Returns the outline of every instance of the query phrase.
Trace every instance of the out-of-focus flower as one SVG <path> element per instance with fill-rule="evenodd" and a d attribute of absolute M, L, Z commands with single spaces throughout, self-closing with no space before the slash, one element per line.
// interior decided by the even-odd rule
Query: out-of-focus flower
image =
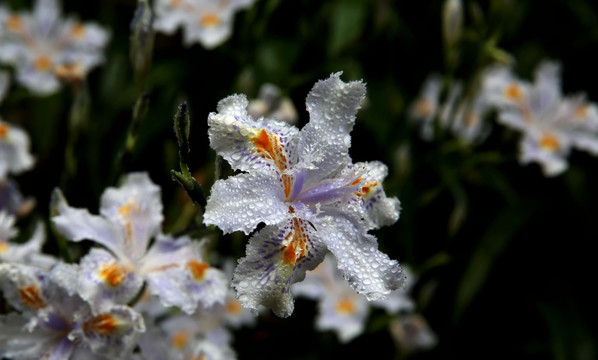
<path fill-rule="evenodd" d="M 390 332 L 398 347 L 402 354 L 407 355 L 417 352 L 429 350 L 436 346 L 438 341 L 436 335 L 430 328 L 425 318 L 418 314 L 404 314 L 406 315 L 401 315 L 390 321 L 389 328 Z"/>
<path fill-rule="evenodd" d="M 412 276 L 407 274 L 405 287 L 394 291 L 385 299 L 368 302 L 365 296 L 355 292 L 347 283 L 337 269 L 334 258 L 328 254 L 325 259 L 316 269 L 307 273 L 304 281 L 293 285 L 292 289 L 296 295 L 318 300 L 318 314 L 316 318 L 316 328 L 320 330 L 332 330 L 336 332 L 341 342 L 349 342 L 363 332 L 371 306 L 384 308 L 389 314 L 395 314 L 401 311 L 412 311 L 414 307 L 413 300 L 409 297 L 408 292 L 413 282 Z"/>
<path fill-rule="evenodd" d="M 595 104 L 589 103 L 581 96 L 562 98 L 560 81 L 560 65 L 550 62 L 544 62 L 538 67 L 533 85 L 517 79 L 507 67 L 496 67 L 489 70 L 485 76 L 484 86 L 488 101 L 499 109 L 498 122 L 523 133 L 521 144 L 520 160 L 523 164 L 535 162 L 540 164 L 545 176 L 557 176 L 568 168 L 567 157 L 572 148 L 586 151 L 598 157 L 598 112 Z"/>
<path fill-rule="evenodd" d="M 209 306 L 217 302 L 223 303 L 226 292 L 226 281 L 221 271 L 209 266 L 201 254 L 201 243 L 191 241 L 188 237 L 173 238 L 159 233 L 163 217 L 160 195 L 160 188 L 151 181 L 145 172 L 128 174 L 120 188 L 108 188 L 101 197 L 100 216 L 90 214 L 87 210 L 71 208 L 65 201 L 59 190 L 55 192 L 58 215 L 52 219 L 58 231 L 71 241 L 92 240 L 106 247 L 109 251 L 97 248 L 92 249 L 81 261 L 82 270 L 78 283 L 80 295 L 94 306 L 99 306 L 108 299 L 118 303 L 127 303 L 139 292 L 144 281 L 147 281 L 151 293 L 159 297 L 164 306 L 177 306 L 187 313 L 193 313 L 199 303 Z M 149 241 L 155 236 L 155 243 L 148 249 Z"/>
<path fill-rule="evenodd" d="M 34 165 L 34 157 L 29 153 L 30 145 L 29 137 L 23 130 L 0 119 L 0 182 L 6 179 L 7 174 L 18 174 L 29 169 Z"/>
<path fill-rule="evenodd" d="M 194 359 L 227 360 L 236 360 L 236 354 L 231 347 L 232 335 L 224 326 L 223 319 L 213 315 L 209 310 L 200 310 L 193 316 L 176 315 L 169 317 L 157 325 L 151 325 L 148 332 L 141 337 L 139 344 L 144 359 L 152 360 L 171 359 L 175 360 Z"/>
<path fill-rule="evenodd" d="M 252 5 L 255 0 L 157 0 L 154 7 L 155 13 L 154 28 L 158 31 L 168 34 L 172 34 L 181 26 L 184 31 L 184 42 L 187 47 L 196 42 L 198 42 L 207 49 L 211 49 L 225 42 L 231 36 L 234 18 L 234 14 L 240 10 L 248 8 Z"/>
<path fill-rule="evenodd" d="M 343 83 L 338 72 L 317 83 L 307 97 L 307 107 L 311 117 L 310 122 L 301 130 L 282 122 L 263 118 L 255 120 L 247 113 L 247 99 L 241 95 L 234 95 L 220 101 L 217 113 L 211 113 L 208 120 L 210 143 L 217 153 L 229 162 L 232 168 L 244 172 L 216 182 L 212 188 L 204 216 L 204 223 L 216 225 L 226 233 L 240 230 L 248 234 L 262 222 L 267 225 L 250 238 L 245 258 L 241 259 L 235 271 L 233 283 L 242 304 L 256 311 L 262 306 L 270 308 L 279 316 L 290 316 L 294 306 L 290 285 L 304 279 L 305 271 L 315 268 L 323 259 L 327 248 L 337 257 L 339 268 L 352 287 L 370 300 L 382 299 L 403 283 L 404 277 L 399 264 L 377 249 L 377 241 L 367 230 L 394 223 L 398 219 L 400 207 L 399 199 L 386 197 L 381 184 L 387 173 L 387 167 L 379 162 L 359 163 L 353 164 L 348 152 L 356 113 L 365 95 L 365 84 L 360 81 Z"/>
<path fill-rule="evenodd" d="M 59 87 L 60 83 L 56 73 L 63 74 L 65 69 L 78 69 L 77 73 L 83 76 L 93 68 L 103 61 L 103 51 L 108 39 L 108 33 L 98 25 L 91 23 L 83 23 L 72 18 L 62 18 L 57 0 L 36 0 L 32 13 L 14 12 L 0 6 L 0 62 L 13 65 L 16 69 L 16 81 L 38 95 L 46 95 L 55 92 Z M 71 71 L 71 75 L 76 73 Z"/>
<path fill-rule="evenodd" d="M 31 198 L 24 198 L 20 191 L 16 182 L 9 178 L 0 181 L 0 211 L 3 211 L 9 214 L 16 215 L 20 217 L 27 215 L 35 206 L 35 200 Z"/>
<path fill-rule="evenodd" d="M 485 140 L 490 133 L 490 126 L 489 121 L 485 120 L 485 116 L 490 108 L 488 101 L 484 92 L 480 90 L 473 95 L 473 98 L 469 97 L 462 100 L 457 107 L 453 115 L 450 127 L 454 135 L 458 138 L 472 144 L 476 144 Z"/>
<path fill-rule="evenodd" d="M 307 273 L 304 281 L 293 285 L 292 289 L 296 295 L 318 300 L 318 312 L 315 325 L 318 330 L 332 330 L 336 332 L 341 342 L 347 342 L 358 336 L 363 332 L 365 323 L 369 314 L 369 305 L 367 299 L 353 290 L 342 277 L 336 268 L 334 259 L 327 255 L 324 261 L 316 269 Z"/>
<path fill-rule="evenodd" d="M 460 81 L 455 81 L 450 84 L 446 95 L 442 100 L 442 81 L 439 75 L 431 75 L 425 81 L 418 99 L 414 102 L 409 111 L 409 117 L 420 129 L 422 140 L 431 141 L 434 137 L 437 130 L 445 130 L 450 129 L 456 137 L 470 144 L 477 144 L 481 142 L 488 136 L 490 128 L 484 117 L 490 107 L 485 92 L 480 89 L 475 89 L 464 95 L 463 86 Z"/>
<path fill-rule="evenodd" d="M 17 235 L 18 231 L 14 226 L 15 217 L 0 209 L 0 263 L 6 262 L 27 264 L 36 266 L 41 268 L 48 269 L 58 261 L 50 256 L 41 253 L 41 249 L 45 239 L 45 233 L 43 223 L 39 222 L 36 226 L 34 232 L 29 240 L 22 244 L 12 243 L 8 241 Z"/>
<path fill-rule="evenodd" d="M 126 359 L 133 350 L 140 335 L 145 329 L 142 317 L 129 307 L 121 305 L 113 305 L 101 311 L 92 308 L 77 294 L 76 283 L 78 269 L 76 265 L 58 263 L 49 273 L 38 268 L 14 264 L 0 264 L 0 286 L 7 302 L 19 312 L 0 316 L 0 356 L 17 359 Z"/>
<path fill-rule="evenodd" d="M 409 117 L 413 123 L 420 127 L 422 139 L 428 141 L 432 140 L 434 133 L 434 121 L 438 114 L 438 111 L 440 107 L 440 96 L 442 88 L 442 80 L 440 76 L 436 74 L 432 74 L 426 79 L 423 85 L 419 96 L 411 106 L 409 110 Z"/>
<path fill-rule="evenodd" d="M 192 316 L 177 315 L 166 317 L 163 306 L 156 304 L 152 297 L 144 295 L 136 307 L 147 313 L 146 320 L 148 331 L 140 338 L 140 347 L 142 351 L 143 358 L 148 360 L 159 359 L 185 359 L 198 358 L 227 360 L 237 358 L 231 346 L 233 335 L 227 328 L 237 329 L 244 325 L 253 325 L 255 318 L 248 309 L 243 308 L 240 302 L 234 298 L 234 291 L 230 289 L 224 304 L 215 304 L 210 307 L 200 309 Z M 229 280 L 232 275 L 234 265 L 230 259 L 223 263 L 223 270 Z"/>
<path fill-rule="evenodd" d="M 283 97 L 278 87 L 272 84 L 265 84 L 260 87 L 258 98 L 250 101 L 247 108 L 247 112 L 253 119 L 257 119 L 261 117 L 265 117 L 286 122 L 293 125 L 297 123 L 298 115 L 296 110 L 291 100 L 287 97 Z"/>

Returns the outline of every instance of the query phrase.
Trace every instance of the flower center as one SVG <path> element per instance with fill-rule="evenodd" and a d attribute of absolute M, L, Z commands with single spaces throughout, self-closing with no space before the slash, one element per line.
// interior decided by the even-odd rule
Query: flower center
<path fill-rule="evenodd" d="M 190 336 L 189 336 L 188 332 L 181 330 L 172 335 L 171 340 L 171 345 L 176 348 L 180 349 L 184 348 L 187 344 Z"/>
<path fill-rule="evenodd" d="M 415 113 L 420 117 L 425 117 L 430 116 L 433 114 L 434 110 L 434 105 L 430 100 L 426 99 L 419 99 L 415 104 Z"/>
<path fill-rule="evenodd" d="M 19 293 L 20 299 L 23 303 L 33 309 L 40 309 L 45 307 L 46 305 L 40 296 L 39 290 L 37 286 L 33 285 L 29 285 L 29 286 L 19 289 Z"/>
<path fill-rule="evenodd" d="M 200 18 L 200 25 L 204 27 L 214 27 L 220 24 L 221 21 L 219 16 L 217 14 L 211 13 L 207 13 Z"/>
<path fill-rule="evenodd" d="M 100 272 L 99 276 L 108 284 L 113 287 L 118 286 L 125 278 L 127 274 L 127 270 L 121 265 L 115 261 L 110 262 L 112 263 L 101 265 Z"/>
<path fill-rule="evenodd" d="M 23 23 L 21 18 L 17 15 L 10 15 L 6 20 L 6 27 L 9 31 L 13 32 L 17 32 L 21 30 L 23 26 Z"/>
<path fill-rule="evenodd" d="M 195 280 L 201 280 L 205 277 L 205 273 L 210 267 L 209 265 L 200 261 L 194 259 L 189 261 L 186 266 L 189 270 Z"/>
<path fill-rule="evenodd" d="M 109 335 L 115 332 L 118 328 L 118 320 L 113 316 L 109 314 L 101 314 L 94 317 L 85 323 L 84 322 L 83 328 L 84 332 L 88 337 L 91 334 Z"/>
<path fill-rule="evenodd" d="M 9 250 L 8 249 L 9 246 L 7 242 L 0 240 L 0 253 L 5 253 Z"/>
<path fill-rule="evenodd" d="M 356 307 L 354 302 L 351 298 L 347 297 L 342 297 L 337 300 L 337 301 L 335 305 L 335 309 L 337 313 L 345 315 L 349 315 L 353 314 L 356 310 Z"/>
<path fill-rule="evenodd" d="M 1 139 L 5 139 L 7 136 L 10 130 L 10 126 L 7 124 L 0 124 L 0 137 Z"/>
<path fill-rule="evenodd" d="M 126 204 L 119 207 L 118 212 L 122 217 L 128 217 L 131 215 L 132 211 L 138 211 L 139 207 L 135 202 L 131 200 Z"/>
<path fill-rule="evenodd" d="M 585 119 L 587 117 L 588 113 L 588 107 L 587 105 L 585 106 L 581 106 L 576 109 L 575 114 L 576 117 L 581 119 Z"/>
<path fill-rule="evenodd" d="M 508 99 L 512 100 L 519 101 L 523 99 L 523 92 L 520 87 L 517 83 L 513 82 L 514 83 L 509 84 L 505 90 L 504 89 L 504 94 Z"/>
<path fill-rule="evenodd" d="M 555 151 L 559 149 L 560 145 L 559 140 L 554 136 L 550 134 L 544 134 L 539 140 L 539 146 L 544 150 L 551 151 Z"/>
<path fill-rule="evenodd" d="M 243 309 L 239 301 L 235 299 L 232 299 L 227 301 L 225 306 L 225 310 L 227 313 L 235 315 L 240 313 Z"/>
<path fill-rule="evenodd" d="M 478 117 L 476 113 L 472 111 L 473 112 L 469 112 L 464 118 L 464 122 L 466 127 L 470 129 L 475 126 L 478 122 Z"/>
<path fill-rule="evenodd" d="M 86 30 L 84 25 L 78 22 L 74 24 L 73 24 L 70 31 L 72 36 L 77 39 L 81 39 L 85 36 Z"/>
<path fill-rule="evenodd" d="M 45 72 L 50 71 L 53 65 L 52 61 L 49 56 L 44 55 L 40 55 L 35 59 L 34 64 L 33 64 L 36 70 Z"/>

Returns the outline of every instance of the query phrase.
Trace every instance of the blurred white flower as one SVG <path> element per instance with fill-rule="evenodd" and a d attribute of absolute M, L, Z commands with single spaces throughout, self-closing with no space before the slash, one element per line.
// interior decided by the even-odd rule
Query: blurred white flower
<path fill-rule="evenodd" d="M 315 327 L 320 330 L 331 330 L 335 331 L 340 341 L 345 343 L 350 341 L 361 334 L 364 330 L 371 306 L 383 308 L 390 314 L 395 314 L 401 311 L 408 312 L 414 310 L 414 303 L 408 294 L 414 281 L 412 277 L 405 266 L 406 278 L 405 287 L 391 292 L 386 299 L 368 302 L 365 296 L 354 291 L 343 278 L 336 266 L 334 257 L 327 255 L 322 263 L 315 269 L 307 273 L 304 281 L 293 285 L 292 290 L 294 294 L 318 301 L 318 312 Z"/>
<path fill-rule="evenodd" d="M 298 115 L 296 110 L 291 100 L 287 97 L 283 97 L 278 87 L 272 84 L 267 83 L 267 84 L 262 85 L 259 91 L 258 98 L 249 101 L 247 109 L 248 114 L 254 119 L 256 120 L 261 117 L 264 117 L 286 122 L 293 125 L 297 123 Z"/>
<path fill-rule="evenodd" d="M 405 315 L 400 315 L 391 320 L 389 327 L 390 332 L 397 346 L 403 355 L 406 356 L 418 352 L 429 350 L 435 347 L 438 342 L 436 334 L 432 331 L 424 317 L 419 314 L 403 314 Z"/>
<path fill-rule="evenodd" d="M 253 4 L 254 0 L 156 0 L 154 7 L 155 15 L 154 28 L 158 31 L 168 34 L 172 34 L 180 27 L 184 29 L 183 37 L 185 45 L 189 46 L 194 43 L 198 42 L 207 49 L 211 49 L 223 43 L 231 36 L 234 19 L 234 14 L 240 10 L 248 8 Z"/>
<path fill-rule="evenodd" d="M 13 12 L 0 6 L 0 62 L 12 65 L 16 70 L 16 79 L 18 83 L 28 88 L 31 92 L 41 95 L 48 95 L 58 90 L 60 83 L 56 73 L 64 75 L 65 69 L 74 68 L 83 77 L 94 67 L 103 61 L 103 50 L 108 40 L 108 32 L 94 23 L 83 23 L 72 18 L 62 18 L 57 0 L 36 0 L 32 12 Z"/>
<path fill-rule="evenodd" d="M 8 358 L 21 359 L 126 359 L 132 352 L 140 335 L 145 329 L 142 317 L 128 306 L 112 305 L 100 311 L 93 308 L 78 295 L 76 290 L 77 266 L 58 263 L 50 272 L 35 267 L 13 264 L 0 264 L 0 287 L 7 302 L 19 312 L 0 316 L 0 356 Z"/>
<path fill-rule="evenodd" d="M 30 239 L 26 242 L 21 244 L 13 243 L 9 241 L 17 235 L 18 231 L 14 226 L 15 221 L 15 217 L 11 215 L 4 210 L 0 210 L 0 263 L 18 263 L 30 265 L 45 269 L 48 269 L 55 264 L 57 260 L 53 257 L 48 255 L 42 254 L 41 250 L 46 237 L 45 230 L 42 222 L 38 222 Z"/>
<path fill-rule="evenodd" d="M 59 190 L 55 192 L 55 201 L 58 212 L 52 219 L 58 231 L 71 241 L 92 240 L 106 247 L 107 250 L 94 248 L 80 261 L 82 270 L 78 282 L 78 289 L 81 296 L 95 306 L 99 306 L 108 299 L 116 303 L 128 303 L 139 291 L 146 280 L 151 293 L 159 298 L 164 306 L 177 306 L 187 313 L 193 313 L 199 304 L 206 306 L 224 302 L 227 284 L 224 275 L 220 270 L 213 268 L 202 258 L 201 249 L 202 243 L 192 241 L 189 237 L 174 238 L 160 233 L 162 218 L 162 203 L 160 197 L 160 188 L 151 181 L 146 173 L 132 173 L 127 175 L 122 185 L 118 188 L 107 188 L 101 198 L 100 216 L 90 214 L 87 210 L 73 208 L 68 205 Z M 153 237 L 155 241 L 150 248 L 149 244 Z"/>
<path fill-rule="evenodd" d="M 148 330 L 140 339 L 139 344 L 144 360 L 161 360 L 166 359 L 175 360 L 198 359 L 221 360 L 236 360 L 236 355 L 231 346 L 232 335 L 224 326 L 223 318 L 216 316 L 208 309 L 199 311 L 192 316 L 180 315 L 171 316 L 157 324 L 148 322 Z"/>
<path fill-rule="evenodd" d="M 550 62 L 544 62 L 537 68 L 533 84 L 517 79 L 507 67 L 496 67 L 489 69 L 485 76 L 484 89 L 489 102 L 499 109 L 499 122 L 522 133 L 520 160 L 523 165 L 534 161 L 540 164 L 545 176 L 557 176 L 568 168 L 567 157 L 573 147 L 598 157 L 598 112 L 595 104 L 587 102 L 583 96 L 563 97 L 561 93 L 560 74 L 560 65 Z"/>
<path fill-rule="evenodd" d="M 409 118 L 414 124 L 420 128 L 421 138 L 427 141 L 433 140 L 434 134 L 434 121 L 438 115 L 440 104 L 440 98 L 442 87 L 442 78 L 437 74 L 432 74 L 425 80 L 420 93 L 418 97 L 410 107 L 409 112 Z"/>
<path fill-rule="evenodd" d="M 29 153 L 30 145 L 29 137 L 23 130 L 0 119 L 0 181 L 5 180 L 8 174 L 19 174 L 24 171 L 28 170 L 34 165 L 34 157 Z"/>

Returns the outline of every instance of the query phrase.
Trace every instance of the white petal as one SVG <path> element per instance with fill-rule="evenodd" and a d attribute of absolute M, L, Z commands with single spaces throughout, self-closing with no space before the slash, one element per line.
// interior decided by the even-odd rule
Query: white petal
<path fill-rule="evenodd" d="M 311 149 L 317 149 L 321 156 L 321 161 L 317 163 L 318 169 L 310 170 L 307 175 L 307 184 L 327 177 L 330 173 L 334 173 L 347 164 L 349 158 L 348 151 L 351 144 L 350 133 L 355 123 L 355 116 L 365 96 L 366 90 L 365 85 L 362 81 L 343 82 L 340 78 L 341 73 L 331 74 L 328 79 L 318 81 L 307 96 L 306 105 L 310 115 L 310 120 L 301 131 L 300 158 Z"/>
<path fill-rule="evenodd" d="M 204 224 L 209 225 L 216 225 L 225 233 L 242 230 L 247 235 L 260 223 L 275 224 L 285 218 L 289 210 L 288 205 L 283 202 L 284 197 L 283 186 L 279 183 L 278 176 L 274 173 L 251 172 L 239 174 L 224 180 L 219 180 L 213 185 L 204 216 Z"/>
<path fill-rule="evenodd" d="M 127 304 L 140 290 L 143 283 L 143 278 L 134 272 L 135 270 L 120 262 L 105 250 L 94 248 L 81 260 L 81 272 L 78 281 L 78 288 L 80 296 L 91 304 L 94 309 L 102 310 L 113 304 Z"/>
<path fill-rule="evenodd" d="M 218 102 L 218 112 L 210 114 L 208 118 L 210 145 L 217 153 L 230 163 L 233 169 L 245 171 L 256 171 L 277 172 L 281 174 L 290 166 L 297 155 L 293 153 L 297 142 L 298 129 L 286 123 L 262 118 L 255 120 L 247 113 L 248 102 L 244 95 L 232 95 Z"/>
<path fill-rule="evenodd" d="M 314 268 L 324 259 L 325 249 L 318 236 L 310 225 L 300 219 L 292 218 L 282 226 L 267 226 L 252 237 L 247 247 L 246 256 L 240 260 L 234 274 L 233 285 L 237 291 L 238 298 L 244 306 L 257 311 L 262 306 L 270 307 L 277 316 L 286 317 L 292 313 L 294 305 L 290 287 L 293 283 L 303 280 L 306 271 Z"/>
<path fill-rule="evenodd" d="M 400 201 L 396 198 L 388 198 L 385 193 L 382 186 L 383 181 L 386 177 L 388 172 L 386 165 L 378 161 L 363 163 L 356 163 L 355 166 L 357 167 L 364 163 L 367 168 L 367 178 L 368 182 L 364 185 L 362 192 L 367 188 L 367 193 L 363 194 L 364 205 L 370 220 L 375 228 L 379 228 L 381 226 L 390 225 L 396 222 L 399 218 L 401 208 Z"/>
<path fill-rule="evenodd" d="M 376 300 L 384 298 L 392 291 L 402 286 L 405 279 L 403 272 L 397 261 L 391 260 L 388 256 L 377 249 L 378 245 L 376 239 L 371 235 L 367 234 L 357 220 L 339 212 L 336 216 L 327 216 L 322 218 L 320 223 L 315 224 L 320 236 L 337 259 L 339 269 L 344 277 L 355 290 L 364 295 L 370 300 Z"/>
<path fill-rule="evenodd" d="M 128 306 L 116 305 L 101 313 L 90 318 L 81 319 L 81 329 L 73 333 L 74 336 L 80 339 L 90 348 L 93 353 L 112 359 L 126 359 L 129 357 L 137 343 L 140 336 L 145 330 L 145 325 L 142 316 Z"/>
<path fill-rule="evenodd" d="M 358 336 L 363 332 L 366 320 L 369 314 L 369 306 L 367 301 L 364 296 L 354 293 L 344 293 L 326 296 L 318 305 L 318 314 L 316 320 L 316 328 L 320 330 L 334 330 L 337 334 L 341 342 L 346 343 Z"/>
<path fill-rule="evenodd" d="M 9 263 L 0 264 L 0 287 L 7 302 L 16 309 L 22 312 L 34 312 L 49 305 L 48 299 L 44 293 L 44 284 L 47 280 L 47 276 L 45 275 L 43 270 L 29 266 Z"/>
<path fill-rule="evenodd" d="M 150 239 L 159 232 L 163 220 L 160 188 L 151 181 L 147 173 L 132 173 L 126 175 L 122 185 L 116 188 L 112 187 L 105 190 L 101 198 L 100 213 L 108 219 L 119 228 L 121 236 L 124 240 L 121 245 L 125 254 L 131 259 L 140 259 L 146 252 Z"/>
<path fill-rule="evenodd" d="M 78 242 L 87 239 L 92 240 L 106 247 L 119 256 L 124 256 L 122 243 L 124 242 L 121 235 L 114 225 L 102 217 L 90 214 L 87 209 L 78 209 L 70 207 L 66 202 L 62 193 L 59 189 L 54 189 L 52 202 L 56 204 L 58 215 L 53 217 L 52 220 L 59 232 L 69 240 Z"/>

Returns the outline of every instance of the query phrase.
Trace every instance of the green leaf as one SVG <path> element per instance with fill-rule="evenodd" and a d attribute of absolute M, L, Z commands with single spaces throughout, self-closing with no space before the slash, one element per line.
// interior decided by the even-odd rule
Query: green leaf
<path fill-rule="evenodd" d="M 330 25 L 329 54 L 333 56 L 344 49 L 350 43 L 358 39 L 363 30 L 364 24 L 368 14 L 368 2 L 364 0 L 339 0 L 334 8 Z"/>
<path fill-rule="evenodd" d="M 494 264 L 506 248 L 517 232 L 527 221 L 532 216 L 538 205 L 532 201 L 520 201 L 502 210 L 490 226 L 474 251 L 470 262 L 465 271 L 457 290 L 454 317 L 455 323 L 459 319 L 486 282 Z"/>

